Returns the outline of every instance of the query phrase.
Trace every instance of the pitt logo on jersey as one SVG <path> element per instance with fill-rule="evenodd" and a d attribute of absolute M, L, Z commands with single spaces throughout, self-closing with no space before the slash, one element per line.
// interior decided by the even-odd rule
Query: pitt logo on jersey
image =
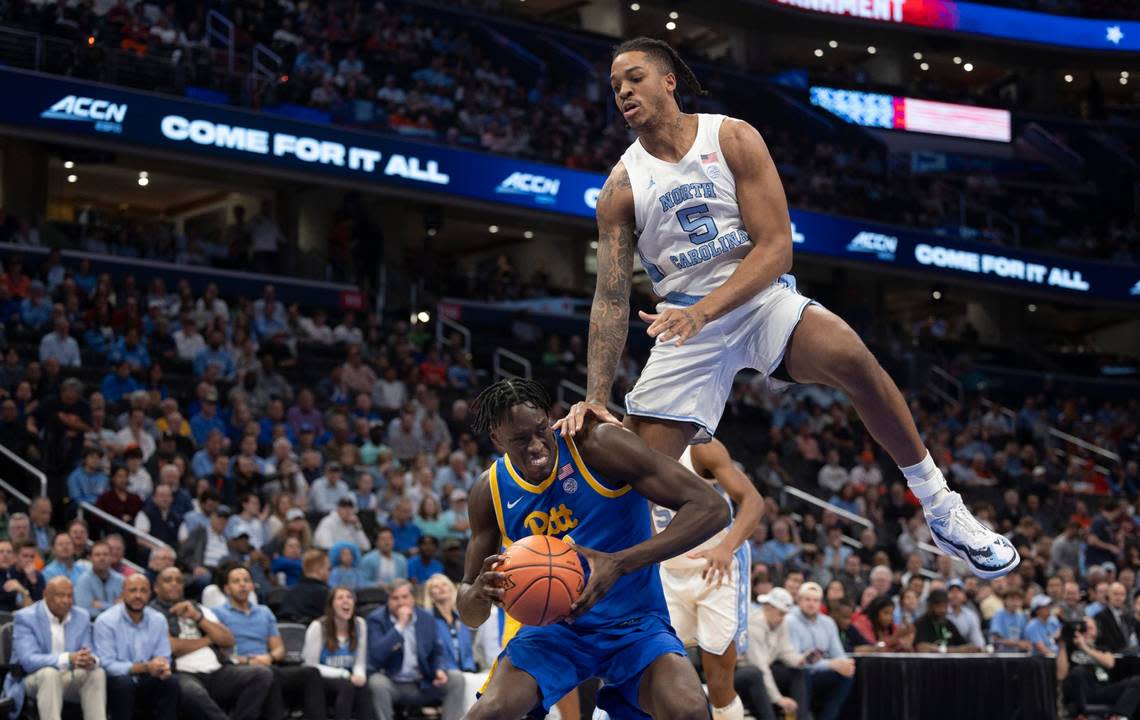
<path fill-rule="evenodd" d="M 534 511 L 527 515 L 523 522 L 526 527 L 535 535 L 560 535 L 578 526 L 579 521 L 573 518 L 573 511 L 563 503 L 556 508 L 551 508 L 548 514 L 541 511 Z"/>

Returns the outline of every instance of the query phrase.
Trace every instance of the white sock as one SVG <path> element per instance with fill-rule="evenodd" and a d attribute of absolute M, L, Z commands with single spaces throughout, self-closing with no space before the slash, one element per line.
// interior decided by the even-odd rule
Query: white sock
<path fill-rule="evenodd" d="M 744 709 L 739 696 L 736 696 L 730 704 L 721 708 L 713 708 L 713 716 L 714 720 L 744 720 Z"/>
<path fill-rule="evenodd" d="M 928 451 L 923 459 L 915 465 L 904 467 L 900 466 L 900 470 L 906 479 L 910 489 L 924 506 L 936 515 L 942 514 L 943 505 L 951 496 L 945 479 Z"/>

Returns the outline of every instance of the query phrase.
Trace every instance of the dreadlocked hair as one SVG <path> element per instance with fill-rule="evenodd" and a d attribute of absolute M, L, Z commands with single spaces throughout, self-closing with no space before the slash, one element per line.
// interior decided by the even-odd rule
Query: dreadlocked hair
<path fill-rule="evenodd" d="M 520 378 L 508 378 L 495 383 L 483 391 L 475 400 L 470 411 L 473 418 L 471 425 L 477 433 L 488 433 L 505 418 L 513 406 L 521 404 L 529 404 L 543 411 L 550 411 L 551 401 L 546 391 L 541 384 L 532 380 Z"/>
<path fill-rule="evenodd" d="M 703 96 L 708 94 L 689 67 L 680 57 L 674 48 L 666 42 L 658 39 L 642 36 L 625 41 L 615 48 L 611 60 L 619 55 L 628 52 L 638 51 L 647 53 L 660 63 L 666 70 L 678 76 L 691 93 L 698 96 Z M 682 107 L 680 88 L 674 90 L 673 96 L 679 107 Z"/>

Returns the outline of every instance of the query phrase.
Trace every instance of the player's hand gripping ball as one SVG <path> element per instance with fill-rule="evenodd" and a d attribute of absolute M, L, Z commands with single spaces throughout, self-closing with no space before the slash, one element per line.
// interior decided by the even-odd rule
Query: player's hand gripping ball
<path fill-rule="evenodd" d="M 585 586 L 584 573 L 576 549 L 559 538 L 543 535 L 531 535 L 523 538 L 509 546 L 503 553 L 504 559 L 493 569 L 504 574 L 502 606 L 507 613 L 524 625 L 541 626 L 557 622 L 569 616 L 572 604 L 578 599 Z"/>

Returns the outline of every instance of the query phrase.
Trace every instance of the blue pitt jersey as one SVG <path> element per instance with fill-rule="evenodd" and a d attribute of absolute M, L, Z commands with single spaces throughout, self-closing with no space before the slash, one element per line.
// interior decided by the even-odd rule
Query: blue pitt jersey
<path fill-rule="evenodd" d="M 605 552 L 617 552 L 649 539 L 653 532 L 648 501 L 628 485 L 616 487 L 599 478 L 586 467 L 572 440 L 557 435 L 557 455 L 552 474 L 538 485 L 527 482 L 504 454 L 490 469 L 490 483 L 494 506 L 504 547 L 527 535 L 546 534 L 562 539 L 571 538 L 579 545 Z M 612 626 L 649 614 L 656 614 L 667 622 L 669 618 L 657 566 L 650 565 L 620 578 L 603 598 L 573 624 L 575 628 L 587 629 Z"/>

